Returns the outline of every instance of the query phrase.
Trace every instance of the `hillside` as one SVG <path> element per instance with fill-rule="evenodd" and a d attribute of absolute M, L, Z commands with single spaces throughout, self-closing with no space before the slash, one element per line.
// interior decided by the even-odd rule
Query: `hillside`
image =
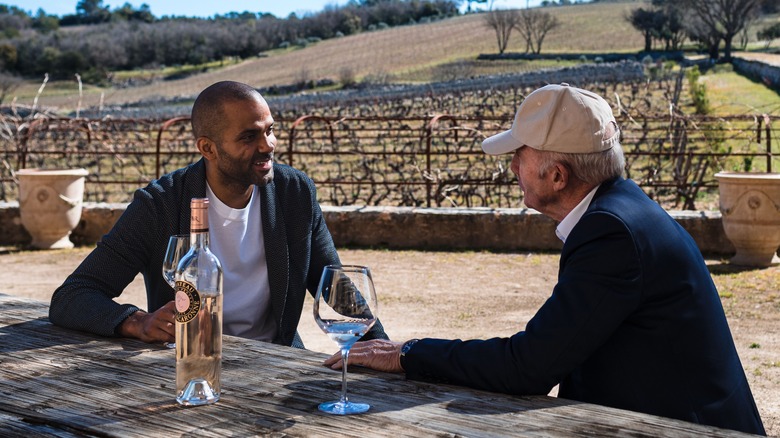
<path fill-rule="evenodd" d="M 350 69 L 358 80 L 368 75 L 388 77 L 394 80 L 430 79 L 432 71 L 438 66 L 464 60 L 474 60 L 479 53 L 493 53 L 497 52 L 494 32 L 484 25 L 484 17 L 478 14 L 458 17 L 434 23 L 400 27 L 354 35 L 320 42 L 303 49 L 274 53 L 267 57 L 248 60 L 232 66 L 176 80 L 163 81 L 145 86 L 124 89 L 85 87 L 81 104 L 82 108 L 100 105 L 109 106 L 163 97 L 192 97 L 211 83 L 226 79 L 242 81 L 257 87 L 292 84 L 302 78 L 313 79 L 329 78 L 338 81 L 343 69 Z M 642 38 L 623 18 L 626 12 L 638 6 L 636 2 L 621 3 L 600 3 L 568 6 L 545 9 L 558 17 L 562 25 L 550 33 L 543 46 L 543 53 L 570 52 L 639 51 L 642 47 Z M 76 109 L 79 101 L 78 85 L 74 82 L 49 83 L 39 99 L 39 106 L 54 107 L 61 113 Z M 30 105 L 40 84 L 31 83 L 16 91 L 17 103 Z M 525 46 L 517 34 L 512 36 L 508 51 L 522 51 Z M 504 64 L 503 68 L 512 69 L 512 64 Z"/>

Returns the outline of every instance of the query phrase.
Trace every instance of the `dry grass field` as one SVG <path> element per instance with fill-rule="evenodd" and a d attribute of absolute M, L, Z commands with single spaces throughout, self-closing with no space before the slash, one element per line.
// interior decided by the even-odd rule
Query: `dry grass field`
<path fill-rule="evenodd" d="M 395 82 L 423 82 L 443 79 L 454 74 L 476 75 L 515 72 L 535 68 L 569 66 L 572 62 L 548 61 L 476 61 L 477 54 L 498 52 L 494 32 L 484 24 L 484 14 L 473 14 L 426 24 L 399 27 L 322 41 L 304 48 L 270 51 L 267 57 L 249 59 L 235 64 L 176 80 L 163 80 L 148 85 L 123 89 L 86 86 L 80 99 L 76 81 L 53 81 L 48 83 L 39 98 L 38 105 L 65 114 L 77 108 L 118 105 L 152 99 L 180 97 L 191 98 L 208 85 L 221 80 L 238 80 L 260 88 L 276 85 L 288 85 L 305 80 L 331 79 L 339 83 L 346 70 L 359 82 L 367 77 L 382 78 Z M 624 18 L 632 9 L 642 5 L 637 2 L 606 2 L 550 8 L 545 9 L 557 17 L 561 25 L 549 33 L 543 44 L 543 53 L 582 53 L 637 52 L 643 48 L 643 38 Z M 18 104 L 31 105 L 41 84 L 31 81 L 14 92 L 7 100 L 15 99 Z M 526 45 L 515 31 L 510 41 L 508 52 L 522 52 Z M 739 114 L 749 110 L 738 102 L 734 107 Z M 780 55 L 769 55 L 770 62 L 776 62 Z M 724 84 L 729 89 L 733 84 Z"/>
<path fill-rule="evenodd" d="M 147 86 L 125 89 L 85 87 L 81 107 L 104 105 L 114 105 L 156 97 L 193 96 L 211 83 L 226 79 L 242 81 L 257 87 L 291 84 L 303 76 L 312 79 L 330 78 L 337 81 L 343 69 L 350 69 L 358 80 L 369 75 L 425 78 L 437 66 L 462 60 L 473 60 L 479 53 L 497 53 L 494 31 L 485 26 L 483 16 L 478 14 L 458 17 L 428 24 L 398 27 L 328 40 L 301 49 L 273 52 L 268 57 L 252 59 L 221 69 L 177 80 L 158 82 Z M 562 26 L 549 34 L 543 45 L 543 53 L 566 52 L 620 52 L 639 51 L 643 46 L 642 37 L 623 19 L 623 15 L 639 4 L 638 3 L 601 3 L 551 8 L 550 12 L 560 20 Z M 39 99 L 39 105 L 71 110 L 76 108 L 79 99 L 77 83 L 49 83 Z M 20 103 L 31 103 L 40 84 L 31 83 L 17 91 Z M 523 51 L 525 46 L 519 35 L 513 35 L 507 51 Z"/>

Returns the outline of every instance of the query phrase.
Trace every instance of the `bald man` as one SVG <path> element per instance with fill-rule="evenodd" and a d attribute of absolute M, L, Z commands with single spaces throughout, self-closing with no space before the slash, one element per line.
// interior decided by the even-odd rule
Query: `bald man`
<path fill-rule="evenodd" d="M 210 247 L 222 263 L 224 271 L 223 333 L 300 348 L 304 347 L 297 330 L 306 291 L 314 295 L 324 266 L 341 263 L 317 201 L 314 183 L 302 172 L 274 162 L 276 143 L 273 118 L 267 102 L 253 87 L 237 82 L 225 81 L 213 84 L 201 92 L 193 105 L 191 119 L 195 144 L 203 157 L 195 163 L 166 175 L 135 192 L 134 198 L 118 221 L 80 265 L 53 294 L 50 309 L 50 321 L 57 325 L 102 335 L 135 338 L 151 343 L 174 342 L 174 291 L 162 277 L 161 267 L 169 235 L 189 233 L 191 198 L 209 198 Z M 120 304 L 114 301 L 140 271 L 146 284 L 148 312 L 130 304 Z M 377 323 L 363 339 L 387 339 L 381 324 Z"/>

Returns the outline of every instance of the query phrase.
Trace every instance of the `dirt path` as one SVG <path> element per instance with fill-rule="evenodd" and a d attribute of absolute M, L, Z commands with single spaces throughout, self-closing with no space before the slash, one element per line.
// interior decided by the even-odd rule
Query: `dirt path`
<path fill-rule="evenodd" d="M 537 254 L 470 252 L 433 252 L 341 249 L 340 254 L 344 263 L 363 264 L 371 266 L 380 300 L 380 317 L 389 335 L 398 341 L 415 337 L 482 338 L 510 335 L 520 330 L 546 299 L 556 281 L 558 254 Z M 780 265 L 765 269 L 739 270 L 720 260 L 707 260 L 719 289 L 733 335 L 767 431 L 771 436 L 780 436 L 780 295 Z M 0 250 L 0 292 L 48 301 L 52 292 L 89 252 L 90 247 L 70 250 L 52 251 L 20 251 L 13 249 Z M 335 351 L 334 345 L 313 323 L 310 298 L 301 317 L 300 331 L 307 348 L 328 353 Z M 119 299 L 145 307 L 145 295 L 143 282 L 139 276 Z"/>

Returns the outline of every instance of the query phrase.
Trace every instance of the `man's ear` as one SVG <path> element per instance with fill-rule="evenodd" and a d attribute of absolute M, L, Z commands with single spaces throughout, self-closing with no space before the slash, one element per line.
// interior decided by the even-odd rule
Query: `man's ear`
<path fill-rule="evenodd" d="M 215 143 L 207 137 L 201 135 L 196 141 L 196 145 L 201 154 L 208 160 L 212 160 L 216 158 L 217 155 Z"/>
<path fill-rule="evenodd" d="M 561 163 L 556 163 L 551 167 L 553 190 L 560 191 L 566 188 L 569 182 L 570 173 L 569 168 L 565 165 Z"/>

